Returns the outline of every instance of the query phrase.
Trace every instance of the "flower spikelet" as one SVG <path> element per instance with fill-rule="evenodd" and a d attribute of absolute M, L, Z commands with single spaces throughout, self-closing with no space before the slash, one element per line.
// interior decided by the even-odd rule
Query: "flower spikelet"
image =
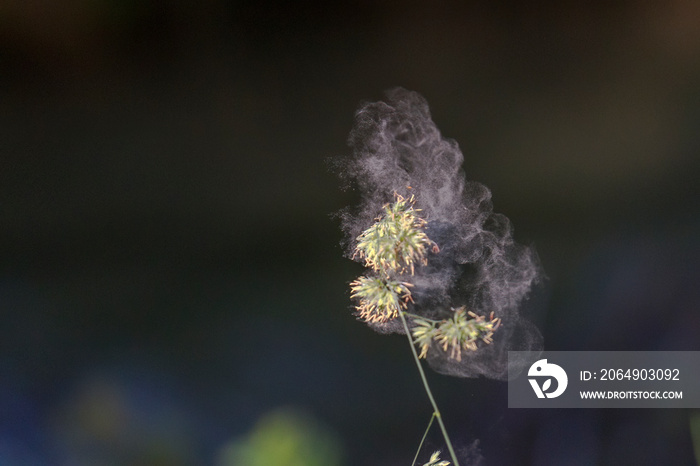
<path fill-rule="evenodd" d="M 395 193 L 395 202 L 384 205 L 384 214 L 377 218 L 374 224 L 357 237 L 357 243 L 355 254 L 364 260 L 366 266 L 371 268 L 375 271 L 385 272 L 389 270 L 396 274 L 414 273 L 416 264 L 427 264 L 427 248 L 432 245 L 435 251 L 438 247 L 431 241 L 423 230 L 427 222 L 418 215 L 420 209 L 414 208 L 415 200 L 414 196 L 407 198 Z"/>
<path fill-rule="evenodd" d="M 430 347 L 433 341 L 438 335 L 439 333 L 436 327 L 436 322 L 420 318 L 414 318 L 414 323 L 415 325 L 412 329 L 412 334 L 414 339 L 414 343 L 419 346 L 420 350 L 419 358 L 425 358 Z"/>
<path fill-rule="evenodd" d="M 461 362 L 461 350 L 474 351 L 478 349 L 477 343 L 479 339 L 489 345 L 492 341 L 492 335 L 500 324 L 500 318 L 495 318 L 492 312 L 488 320 L 484 317 L 460 307 L 454 313 L 452 318 L 441 321 L 431 321 L 424 319 L 415 319 L 416 325 L 412 332 L 414 341 L 421 349 L 420 358 L 425 358 L 433 340 L 446 352 L 449 352 L 449 357 Z"/>
<path fill-rule="evenodd" d="M 441 461 L 439 457 L 439 456 L 441 452 L 437 451 L 432 454 L 430 459 L 429 462 L 424 464 L 423 466 L 449 466 L 451 462 L 447 461 Z"/>
<path fill-rule="evenodd" d="M 367 322 L 374 323 L 382 323 L 397 317 L 401 309 L 406 307 L 407 303 L 411 300 L 411 294 L 409 288 L 410 284 L 403 282 L 386 279 L 382 277 L 368 277 L 362 276 L 350 283 L 353 298 L 359 298 L 359 303 L 356 307 L 359 317 Z"/>

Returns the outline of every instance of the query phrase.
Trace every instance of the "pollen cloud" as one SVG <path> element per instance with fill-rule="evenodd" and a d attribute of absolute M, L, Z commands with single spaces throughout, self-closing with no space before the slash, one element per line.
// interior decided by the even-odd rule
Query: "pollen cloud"
<path fill-rule="evenodd" d="M 538 259 L 533 249 L 514 242 L 510 220 L 503 215 L 494 213 L 490 189 L 479 183 L 467 182 L 462 167 L 464 157 L 455 141 L 443 137 L 433 121 L 426 100 L 417 93 L 399 87 L 387 92 L 385 101 L 365 103 L 358 108 L 349 140 L 353 155 L 339 163 L 341 176 L 362 194 L 360 206 L 340 212 L 348 256 L 352 257 L 357 237 L 372 224 L 384 205 L 393 200 L 394 192 L 405 196 L 416 195 L 416 206 L 427 221 L 426 232 L 441 250 L 428 256 L 428 265 L 418 267 L 409 281 L 415 285 L 412 291 L 414 301 L 409 312 L 430 318 L 442 319 L 450 315 L 451 309 L 464 306 L 480 315 L 494 314 L 502 319 L 502 325 L 494 335 L 492 345 L 483 345 L 476 351 L 465 351 L 460 362 L 450 358 L 441 350 L 428 352 L 428 362 L 437 372 L 464 377 L 482 376 L 505 380 L 508 375 L 508 350 L 535 351 L 542 349 L 542 337 L 537 328 L 520 315 L 521 304 L 541 275 Z M 370 325 L 377 331 L 403 333 L 400 322 Z M 511 362 L 511 368 L 516 369 L 525 362 Z"/>

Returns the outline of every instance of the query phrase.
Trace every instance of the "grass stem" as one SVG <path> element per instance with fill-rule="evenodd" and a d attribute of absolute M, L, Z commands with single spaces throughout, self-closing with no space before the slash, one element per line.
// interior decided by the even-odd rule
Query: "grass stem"
<path fill-rule="evenodd" d="M 421 377 L 424 387 L 434 411 L 433 416 L 437 419 L 447 446 L 449 452 L 454 466 L 460 466 L 450 439 L 441 416 L 440 412 L 428 383 L 426 376 L 421 364 L 411 336 L 411 333 L 406 320 L 404 312 L 402 310 L 399 314 L 409 342 L 413 357 Z"/>
<path fill-rule="evenodd" d="M 434 411 L 431 416 L 430 420 L 422 438 L 415 456 L 411 466 L 415 466 L 417 460 L 420 452 L 422 448 L 424 442 L 430 429 L 435 418 L 436 417 Z"/>

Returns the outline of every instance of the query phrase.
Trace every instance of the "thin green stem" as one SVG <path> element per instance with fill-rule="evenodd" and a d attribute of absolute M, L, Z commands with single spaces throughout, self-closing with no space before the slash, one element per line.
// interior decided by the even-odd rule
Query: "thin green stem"
<path fill-rule="evenodd" d="M 434 411 L 431 416 L 430 420 L 422 438 L 415 456 L 411 466 L 415 466 L 416 460 L 417 462 L 418 457 L 428 433 L 436 416 L 435 417 L 435 415 Z"/>
<path fill-rule="evenodd" d="M 399 314 L 401 318 L 403 326 L 405 330 L 415 362 L 418 368 L 424 387 L 434 411 L 434 415 L 437 419 L 445 440 L 454 465 L 455 466 L 459 466 L 453 447 L 443 421 L 438 407 L 433 396 L 426 378 L 425 373 L 420 363 L 411 335 L 403 310 Z"/>
<path fill-rule="evenodd" d="M 443 320 L 439 320 L 431 319 L 415 314 L 405 311 L 403 311 L 404 315 L 411 316 L 409 317 L 419 318 L 426 321 L 434 323 L 441 323 L 445 321 Z"/>

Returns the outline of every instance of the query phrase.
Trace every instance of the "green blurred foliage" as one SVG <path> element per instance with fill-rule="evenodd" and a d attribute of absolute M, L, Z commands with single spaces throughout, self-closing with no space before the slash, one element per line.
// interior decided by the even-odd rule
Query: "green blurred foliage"
<path fill-rule="evenodd" d="M 273 411 L 261 417 L 250 433 L 244 437 L 232 441 L 222 449 L 217 464 L 219 466 L 339 466 L 343 464 L 340 443 L 334 435 L 320 425 L 309 415 L 299 410 L 287 408 Z"/>
<path fill-rule="evenodd" d="M 690 430 L 696 461 L 700 466 L 700 411 L 694 411 L 689 417 Z"/>

